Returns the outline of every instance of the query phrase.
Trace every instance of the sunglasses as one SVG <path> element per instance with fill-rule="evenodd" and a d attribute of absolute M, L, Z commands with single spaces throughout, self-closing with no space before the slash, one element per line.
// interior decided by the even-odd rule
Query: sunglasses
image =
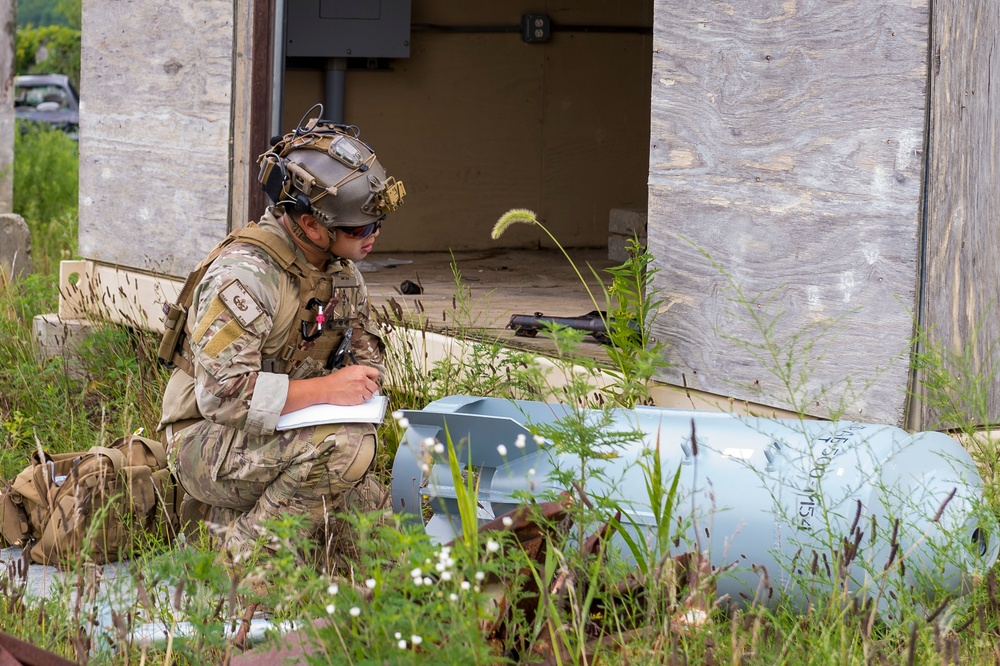
<path fill-rule="evenodd" d="M 367 238 L 380 230 L 384 216 L 366 225 L 351 227 L 336 227 L 337 232 L 342 232 L 351 237 L 360 239 Z"/>

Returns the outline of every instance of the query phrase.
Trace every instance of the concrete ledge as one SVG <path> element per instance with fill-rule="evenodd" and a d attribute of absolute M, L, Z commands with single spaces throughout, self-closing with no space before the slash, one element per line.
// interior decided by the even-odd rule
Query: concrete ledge
<path fill-rule="evenodd" d="M 643 246 L 647 241 L 647 221 L 648 217 L 646 209 L 637 209 L 617 208 L 610 210 L 609 218 L 608 259 L 614 261 L 622 263 L 628 258 L 627 251 L 627 241 L 635 236 Z"/>
<path fill-rule="evenodd" d="M 0 285 L 8 282 L 17 277 L 28 275 L 32 272 L 31 245 L 31 238 L 28 226 L 20 216 L 15 214 L 0 214 L 0 275 Z"/>
<path fill-rule="evenodd" d="M 36 345 L 36 358 L 42 364 L 55 357 L 62 357 L 65 361 L 65 367 L 70 376 L 83 380 L 85 374 L 79 359 L 80 346 L 85 337 L 92 329 L 91 323 L 84 319 L 61 319 L 54 313 L 36 315 L 33 319 L 33 339 Z"/>

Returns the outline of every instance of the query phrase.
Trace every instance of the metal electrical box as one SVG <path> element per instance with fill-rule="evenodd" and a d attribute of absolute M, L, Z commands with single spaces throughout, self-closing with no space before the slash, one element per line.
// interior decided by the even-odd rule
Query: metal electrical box
<path fill-rule="evenodd" d="M 411 0 L 286 0 L 286 57 L 336 57 L 389 58 L 408 57 L 410 49 L 410 26 Z"/>

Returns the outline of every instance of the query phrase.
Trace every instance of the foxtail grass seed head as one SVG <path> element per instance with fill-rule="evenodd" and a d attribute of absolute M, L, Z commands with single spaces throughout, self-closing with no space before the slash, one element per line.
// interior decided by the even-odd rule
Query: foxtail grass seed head
<path fill-rule="evenodd" d="M 526 209 L 511 209 L 499 218 L 494 227 L 491 233 L 492 240 L 498 239 L 512 224 L 519 223 L 538 224 L 537 217 L 533 211 Z"/>

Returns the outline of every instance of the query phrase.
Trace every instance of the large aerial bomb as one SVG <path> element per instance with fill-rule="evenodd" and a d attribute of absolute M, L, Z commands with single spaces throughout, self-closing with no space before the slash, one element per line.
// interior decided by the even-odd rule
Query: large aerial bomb
<path fill-rule="evenodd" d="M 989 570 L 998 556 L 997 523 L 983 505 L 983 483 L 969 454 L 956 439 L 939 432 L 910 433 L 892 426 L 851 422 L 745 417 L 733 414 L 646 407 L 582 411 L 558 404 L 452 395 L 403 414 L 408 423 L 394 461 L 392 492 L 395 512 L 421 516 L 427 505 L 434 512 L 425 529 L 433 537 L 446 542 L 462 531 L 447 449 L 435 444 L 451 441 L 463 466 L 471 466 L 478 477 L 479 520 L 486 521 L 515 509 L 528 497 L 561 491 L 552 477 L 556 470 L 579 470 L 581 459 L 561 451 L 558 436 L 536 437 L 537 431 L 558 432 L 559 424 L 601 423 L 601 433 L 616 433 L 614 444 L 596 441 L 584 492 L 620 506 L 628 539 L 619 534 L 611 541 L 613 551 L 629 563 L 656 554 L 654 515 L 647 486 L 652 458 L 658 452 L 667 485 L 678 474 L 677 500 L 672 518 L 677 540 L 672 552 L 700 551 L 721 571 L 717 594 L 733 603 L 790 601 L 798 609 L 835 591 L 875 606 L 890 619 L 904 597 L 926 606 L 965 593 L 974 577 Z"/>

